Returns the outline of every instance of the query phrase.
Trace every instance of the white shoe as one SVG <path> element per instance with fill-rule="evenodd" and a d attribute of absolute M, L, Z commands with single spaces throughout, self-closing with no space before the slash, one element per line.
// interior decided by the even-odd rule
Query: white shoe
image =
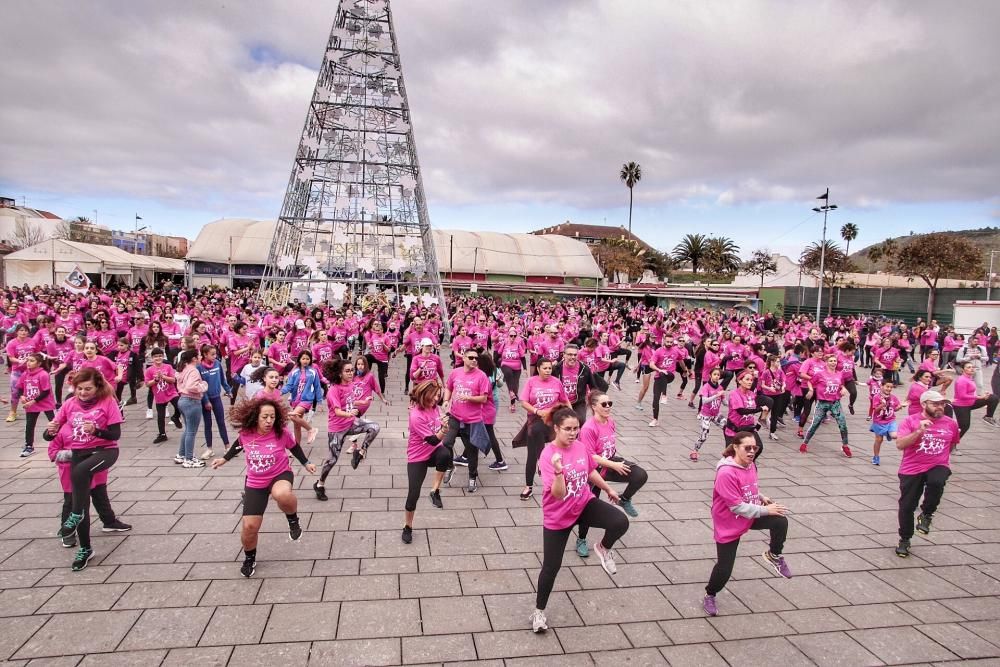
<path fill-rule="evenodd" d="M 174 457 L 173 462 L 176 464 L 183 464 L 186 459 L 182 456 L 178 455 Z"/>
<path fill-rule="evenodd" d="M 663 395 L 659 401 L 659 402 L 661 405 L 665 405 L 667 404 L 666 395 Z"/>
<path fill-rule="evenodd" d="M 315 440 L 318 434 L 318 428 L 312 428 L 308 431 L 307 438 L 307 444 L 312 444 Z"/>
<path fill-rule="evenodd" d="M 213 449 L 207 449 L 201 454 L 200 458 L 203 462 L 211 459 L 214 455 Z"/>
<path fill-rule="evenodd" d="M 205 467 L 205 462 L 197 459 L 190 459 L 183 461 L 185 462 L 181 465 L 185 468 L 201 468 Z"/>
<path fill-rule="evenodd" d="M 535 633 L 540 633 L 544 632 L 548 629 L 547 620 L 543 611 L 541 610 L 535 609 L 531 616 L 532 631 Z"/>
<path fill-rule="evenodd" d="M 648 425 L 650 427 L 656 427 L 658 424 L 658 420 L 654 419 L 650 421 Z"/>
<path fill-rule="evenodd" d="M 617 573 L 616 565 L 613 556 L 612 550 L 608 549 L 605 549 L 599 540 L 594 547 L 594 552 L 597 554 L 603 568 L 609 575 L 613 575 Z"/>
<path fill-rule="evenodd" d="M 769 439 L 773 441 L 779 441 L 779 439 L 776 433 L 772 432 L 770 433 L 769 434 Z"/>
<path fill-rule="evenodd" d="M 146 412 L 146 417 L 144 418 L 148 419 L 146 420 L 153 419 L 154 414 L 152 409 L 147 409 Z"/>

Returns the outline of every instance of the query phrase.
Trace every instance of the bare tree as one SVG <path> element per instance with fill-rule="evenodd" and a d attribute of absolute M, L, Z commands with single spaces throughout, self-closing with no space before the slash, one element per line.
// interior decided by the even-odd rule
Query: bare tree
<path fill-rule="evenodd" d="M 15 221 L 14 231 L 11 240 L 11 246 L 16 249 L 20 249 L 32 246 L 46 240 L 47 236 L 41 228 L 34 224 L 22 218 L 20 218 Z"/>
<path fill-rule="evenodd" d="M 52 237 L 58 239 L 71 240 L 72 232 L 71 222 L 66 220 L 60 220 L 57 224 L 53 231 Z"/>

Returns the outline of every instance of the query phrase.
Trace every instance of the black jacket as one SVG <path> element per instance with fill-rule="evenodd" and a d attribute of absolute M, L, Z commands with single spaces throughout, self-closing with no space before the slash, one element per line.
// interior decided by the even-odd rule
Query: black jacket
<path fill-rule="evenodd" d="M 572 401 L 573 405 L 578 405 L 586 400 L 587 393 L 586 388 L 589 387 L 595 391 L 606 392 L 609 387 L 608 383 L 600 377 L 591 372 L 589 368 L 584 364 L 580 364 L 580 370 L 577 382 L 576 400 Z M 552 374 L 553 376 L 561 379 L 563 366 L 561 361 L 553 367 Z"/>

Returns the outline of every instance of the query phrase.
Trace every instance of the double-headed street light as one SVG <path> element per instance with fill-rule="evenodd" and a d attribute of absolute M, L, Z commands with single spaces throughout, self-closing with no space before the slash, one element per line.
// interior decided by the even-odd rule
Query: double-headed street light
<path fill-rule="evenodd" d="M 837 206 L 829 204 L 829 188 L 827 188 L 824 194 L 817 197 L 816 199 L 825 201 L 824 205 L 819 206 L 812 209 L 815 213 L 823 212 L 823 230 L 821 246 L 821 252 L 819 272 L 819 284 L 817 296 L 816 315 L 817 326 L 820 321 L 820 317 L 822 292 L 825 263 L 825 249 L 827 222 L 827 217 L 829 212 L 837 209 Z"/>

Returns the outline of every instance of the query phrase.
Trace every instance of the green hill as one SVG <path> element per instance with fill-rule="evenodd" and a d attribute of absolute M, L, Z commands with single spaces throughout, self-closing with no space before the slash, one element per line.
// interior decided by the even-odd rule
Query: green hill
<path fill-rule="evenodd" d="M 991 250 L 1000 251 L 1000 227 L 988 227 L 979 229 L 948 231 L 939 232 L 948 235 L 959 236 L 968 240 L 982 248 L 984 256 Z M 868 254 L 870 249 L 877 245 L 882 245 L 878 243 L 863 248 L 851 254 L 850 258 L 861 272 L 873 272 L 875 268 L 884 269 L 885 265 L 884 259 L 877 267 L 873 267 Z M 924 235 L 920 234 L 911 234 L 911 235 L 891 238 L 899 248 Z M 994 265 L 994 272 L 1000 270 L 1000 258 L 995 258 Z"/>

